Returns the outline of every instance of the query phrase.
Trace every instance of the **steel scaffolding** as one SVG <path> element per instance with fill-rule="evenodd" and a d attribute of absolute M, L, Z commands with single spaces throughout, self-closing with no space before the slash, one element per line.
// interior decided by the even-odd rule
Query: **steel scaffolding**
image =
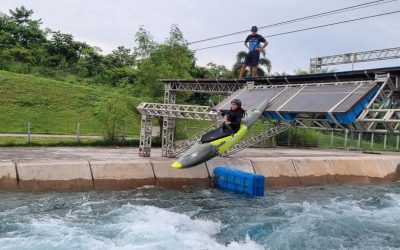
<path fill-rule="evenodd" d="M 399 77 L 393 78 L 388 74 L 378 75 L 377 80 L 382 82 L 380 89 L 367 106 L 358 118 L 356 123 L 359 131 L 364 132 L 372 132 L 395 133 L 400 133 L 400 114 Z"/>
<path fill-rule="evenodd" d="M 328 56 L 318 57 L 310 59 L 310 72 L 317 72 L 323 66 L 336 65 L 345 64 L 349 64 L 351 63 L 354 68 L 354 63 L 367 62 L 372 61 L 393 59 L 400 58 L 400 46 L 395 48 L 391 48 L 375 50 L 360 52 L 348 53 Z"/>
<path fill-rule="evenodd" d="M 207 93 L 213 93 L 222 95 L 226 95 L 240 89 L 249 89 L 254 91 L 266 89 L 286 88 L 302 88 L 306 86 L 339 85 L 350 82 L 335 82 L 291 84 L 285 84 L 284 79 L 281 84 L 267 85 L 256 85 L 239 83 L 233 79 L 232 82 L 225 80 L 216 86 L 215 82 L 206 84 L 207 81 L 202 80 L 201 87 L 195 86 L 197 81 L 177 81 L 171 82 L 165 81 L 165 90 L 164 103 L 142 103 L 137 107 L 142 116 L 139 153 L 141 157 L 149 157 L 151 152 L 151 138 L 152 124 L 151 120 L 155 117 L 163 117 L 162 142 L 162 156 L 167 157 L 174 157 L 191 147 L 194 143 L 198 141 L 205 132 L 210 131 L 219 125 L 216 123 L 191 137 L 174 144 L 175 120 L 177 118 L 212 121 L 217 121 L 216 113 L 207 106 L 187 105 L 176 104 L 176 93 L 180 91 Z M 370 75 L 366 74 L 369 80 L 357 81 L 351 83 L 359 86 L 365 83 L 377 84 L 379 89 L 367 106 L 358 117 L 354 123 L 350 124 L 341 124 L 334 119 L 333 123 L 321 118 L 318 114 L 310 113 L 300 114 L 291 121 L 285 120 L 282 115 L 280 123 L 272 119 L 268 120 L 269 124 L 260 132 L 250 137 L 244 139 L 235 146 L 225 153 L 225 155 L 230 155 L 243 149 L 256 144 L 264 140 L 282 132 L 291 127 L 310 128 L 322 130 L 336 130 L 358 132 L 400 133 L 400 84 L 398 74 L 376 74 L 374 80 L 370 80 Z M 284 95 L 282 90 L 275 98 L 285 100 L 290 97 Z"/>

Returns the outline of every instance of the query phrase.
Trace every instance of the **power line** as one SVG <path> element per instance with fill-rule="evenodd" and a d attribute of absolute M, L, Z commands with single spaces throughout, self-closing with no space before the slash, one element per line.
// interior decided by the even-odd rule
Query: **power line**
<path fill-rule="evenodd" d="M 378 1 L 374 1 L 362 4 L 347 7 L 339 9 L 312 15 L 300 18 L 299 18 L 268 25 L 260 26 L 259 29 L 265 29 L 280 26 L 298 22 L 317 18 L 336 14 L 355 10 L 374 6 L 378 5 L 385 4 L 396 1 L 398 0 L 376 0 Z M 188 45 L 189 45 L 222 38 L 249 32 L 248 30 L 242 30 L 244 31 L 240 31 L 213 37 L 205 39 L 199 40 L 193 42 L 189 42 Z"/>
<path fill-rule="evenodd" d="M 301 29 L 285 32 L 275 34 L 267 36 L 265 37 L 274 37 L 289 34 L 296 33 L 304 31 L 316 29 L 335 25 L 352 22 L 362 20 L 368 19 L 376 17 L 389 15 L 391 14 L 400 13 L 400 9 L 396 11 L 373 15 L 359 18 L 342 21 L 323 25 L 315 26 L 307 28 Z M 239 41 L 233 42 L 228 43 L 211 46 L 195 49 L 192 51 L 197 51 L 202 50 L 219 47 L 235 44 L 239 43 L 243 43 L 243 40 Z"/>

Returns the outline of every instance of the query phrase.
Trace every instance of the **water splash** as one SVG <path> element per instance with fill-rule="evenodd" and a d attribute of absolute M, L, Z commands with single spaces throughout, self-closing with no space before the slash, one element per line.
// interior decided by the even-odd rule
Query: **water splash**
<path fill-rule="evenodd" d="M 204 249 L 349 249 L 367 249 L 398 248 L 400 244 L 400 184 L 385 185 L 314 187 L 269 191 L 264 199 L 254 199 L 213 189 L 187 189 L 179 192 L 150 187 L 130 192 L 46 193 L 40 194 L 18 193 L 0 193 L 0 249 Z"/>

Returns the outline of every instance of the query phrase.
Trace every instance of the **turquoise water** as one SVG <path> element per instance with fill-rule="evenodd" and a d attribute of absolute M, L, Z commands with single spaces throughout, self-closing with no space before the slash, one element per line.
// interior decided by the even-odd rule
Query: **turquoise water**
<path fill-rule="evenodd" d="M 264 198 L 252 198 L 220 191 L 216 189 L 186 189 L 182 191 L 174 191 L 151 187 L 128 192 L 37 193 L 0 192 L 0 249 L 175 249 L 350 249 L 387 249 L 400 248 L 400 182 L 388 185 L 337 186 L 302 188 L 267 191 Z"/>

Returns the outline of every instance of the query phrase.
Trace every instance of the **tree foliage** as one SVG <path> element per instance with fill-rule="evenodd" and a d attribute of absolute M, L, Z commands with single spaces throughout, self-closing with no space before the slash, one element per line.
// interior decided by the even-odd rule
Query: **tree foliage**
<path fill-rule="evenodd" d="M 119 46 L 109 54 L 105 54 L 98 48 L 76 40 L 71 34 L 67 34 L 47 28 L 43 29 L 41 21 L 33 18 L 33 11 L 23 6 L 9 11 L 8 15 L 0 12 L 0 70 L 7 70 L 19 73 L 27 73 L 64 80 L 74 83 L 78 83 L 102 85 L 109 85 L 117 87 L 123 87 L 134 95 L 144 98 L 150 98 L 154 101 L 162 101 L 164 90 L 164 86 L 158 79 L 201 78 L 236 78 L 246 52 L 239 52 L 236 62 L 232 70 L 223 65 L 218 65 L 211 62 L 204 67 L 196 65 L 196 59 L 193 51 L 188 48 L 187 43 L 181 30 L 175 24 L 170 27 L 169 36 L 162 42 L 156 42 L 150 33 L 144 26 L 140 26 L 134 38 L 135 46 L 131 48 Z M 204 104 L 210 95 L 182 93 L 178 98 L 186 102 Z M 264 75 L 270 71 L 271 63 L 264 55 L 260 61 L 259 75 Z"/>
<path fill-rule="evenodd" d="M 129 116 L 131 115 L 132 110 L 126 98 L 121 98 L 121 88 L 104 96 L 97 102 L 95 115 L 97 116 L 103 126 L 104 130 L 104 136 L 106 140 L 110 143 L 114 144 L 120 142 L 121 139 L 123 139 L 124 126 L 127 124 Z"/>
<path fill-rule="evenodd" d="M 257 71 L 257 75 L 260 76 L 266 76 L 271 70 L 271 61 L 267 58 L 264 50 L 262 51 L 261 52 L 261 57 L 259 61 L 259 65 Z M 244 60 L 248 53 L 244 51 L 240 51 L 236 56 L 236 61 L 232 69 L 234 77 L 239 77 L 241 67 L 242 67 Z M 249 72 L 249 70 L 246 70 L 246 76 Z"/>

